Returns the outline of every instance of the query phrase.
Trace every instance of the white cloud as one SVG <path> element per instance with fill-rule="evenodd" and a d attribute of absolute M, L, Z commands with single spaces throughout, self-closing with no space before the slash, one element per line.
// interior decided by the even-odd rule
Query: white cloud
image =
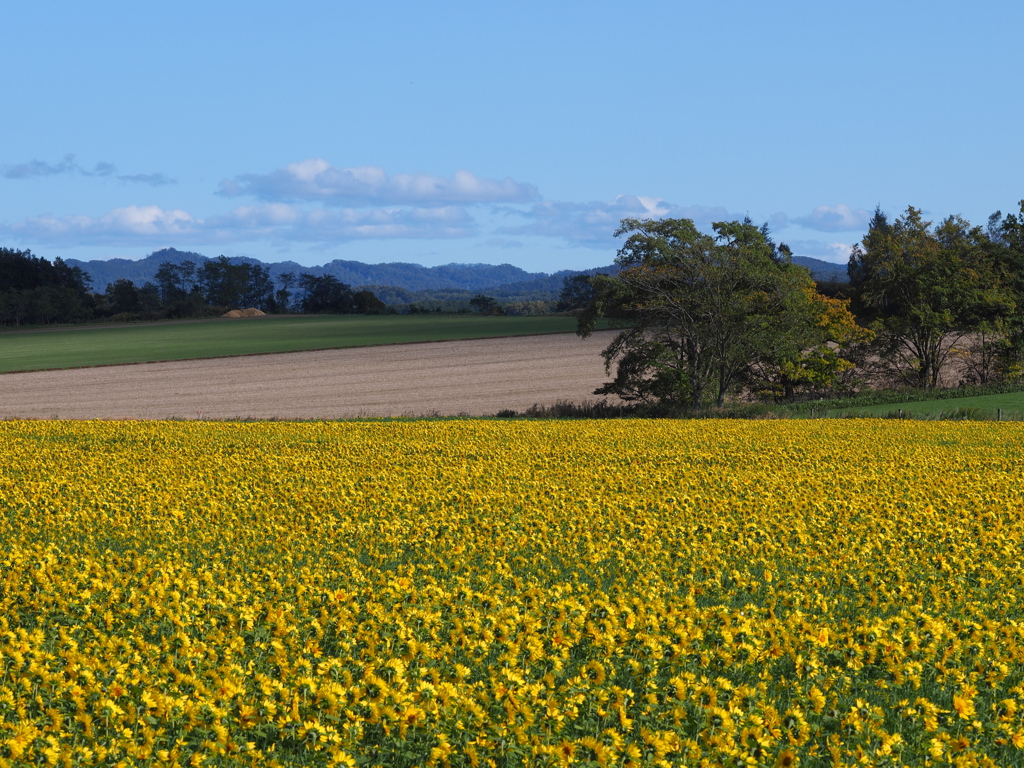
<path fill-rule="evenodd" d="M 279 203 L 248 206 L 240 206 L 223 215 L 208 220 L 207 225 L 215 228 L 232 229 L 262 229 L 293 225 L 301 219 L 303 213 L 294 206 Z"/>
<path fill-rule="evenodd" d="M 265 236 L 281 239 L 308 241 L 342 241 L 360 239 L 422 238 L 429 239 L 466 236 L 475 232 L 473 221 L 461 207 L 422 208 L 304 209 L 283 202 L 238 207 L 221 216 L 207 220 L 204 226 L 208 231 L 221 233 L 236 232 L 237 236 L 249 239 Z"/>
<path fill-rule="evenodd" d="M 179 209 L 166 211 L 156 206 L 130 206 L 119 208 L 99 217 L 77 216 L 38 216 L 10 225 L 6 229 L 13 234 L 48 242 L 59 242 L 74 243 L 86 241 L 106 242 L 135 241 L 156 236 L 188 237 L 197 230 L 199 223 L 185 211 Z"/>
<path fill-rule="evenodd" d="M 506 214 L 523 216 L 528 220 L 526 224 L 498 228 L 499 234 L 544 236 L 560 238 L 575 246 L 605 249 L 617 246 L 613 234 L 623 218 L 651 219 L 668 217 L 692 219 L 698 226 L 707 229 L 712 222 L 735 219 L 724 208 L 701 206 L 680 207 L 654 197 L 627 195 L 621 195 L 609 202 L 571 203 L 567 202 L 544 202 L 535 204 L 527 211 L 504 209 Z"/>
<path fill-rule="evenodd" d="M 826 232 L 851 231 L 866 231 L 872 213 L 862 209 L 852 209 L 847 205 L 841 203 L 833 206 L 827 205 L 818 205 L 809 215 L 789 220 L 790 222 L 808 229 Z"/>
<path fill-rule="evenodd" d="M 289 239 L 311 241 L 330 241 L 334 242 L 363 239 L 391 239 L 400 238 L 423 239 L 439 239 L 468 237 L 476 234 L 476 225 L 471 216 L 462 208 L 454 206 L 431 208 L 316 209 L 305 214 L 286 235 Z"/>
<path fill-rule="evenodd" d="M 317 201 L 353 205 L 416 205 L 531 202 L 539 197 L 536 187 L 506 178 L 501 181 L 479 177 L 463 169 L 450 178 L 420 173 L 389 176 L 382 167 L 336 168 L 323 159 L 310 159 L 291 164 L 267 174 L 245 174 L 221 182 L 219 193 L 226 196 L 251 196 L 270 201 Z"/>
<path fill-rule="evenodd" d="M 166 211 L 156 206 L 128 206 L 130 207 L 116 209 L 100 219 L 101 226 L 108 229 L 123 229 L 136 234 L 170 234 L 187 231 L 196 225 L 197 221 L 185 211 L 178 209 Z"/>
<path fill-rule="evenodd" d="M 172 241 L 176 243 L 214 243 L 258 240 L 333 243 L 365 239 L 437 239 L 469 237 L 477 233 L 475 221 L 462 207 L 452 206 L 424 208 L 320 209 L 305 211 L 290 205 L 275 203 L 238 207 L 222 215 L 201 220 L 180 209 L 165 210 L 155 206 L 132 206 L 116 209 L 101 216 L 38 216 L 0 228 L 22 240 L 64 245 L 93 244 L 109 245 Z"/>

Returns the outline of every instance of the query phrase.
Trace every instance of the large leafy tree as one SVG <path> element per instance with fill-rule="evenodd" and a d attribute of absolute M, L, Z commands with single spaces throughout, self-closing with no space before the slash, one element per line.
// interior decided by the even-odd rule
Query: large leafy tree
<path fill-rule="evenodd" d="M 816 296 L 808 271 L 790 263 L 788 248 L 774 244 L 765 228 L 758 228 L 749 221 L 713 224 L 714 234 L 701 233 L 689 219 L 623 220 L 615 236 L 628 236 L 617 256 L 618 274 L 593 278 L 594 298 L 579 319 L 578 334 L 585 336 L 592 332 L 599 317 L 613 314 L 628 323 L 603 353 L 609 373 L 614 365 L 616 378 L 595 392 L 616 395 L 625 400 L 672 403 L 696 408 L 708 403 L 722 404 L 729 391 L 749 381 L 757 366 L 762 377 L 772 371 L 789 393 L 807 376 L 807 350 L 824 344 L 820 321 L 823 311 L 845 311 L 845 306 L 824 305 Z"/>
<path fill-rule="evenodd" d="M 986 232 L 956 216 L 947 217 L 937 228 L 924 219 L 920 210 L 909 206 L 904 214 L 891 222 L 877 209 L 861 245 L 853 246 L 849 264 L 850 283 L 859 297 L 862 311 L 870 317 L 878 334 L 882 361 L 904 382 L 928 389 L 939 385 L 941 371 L 964 337 L 987 324 L 992 327 L 1014 305 L 999 276 Z"/>

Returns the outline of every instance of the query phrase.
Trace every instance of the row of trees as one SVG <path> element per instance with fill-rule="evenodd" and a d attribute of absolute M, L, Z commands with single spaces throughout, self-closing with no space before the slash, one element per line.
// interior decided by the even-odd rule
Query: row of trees
<path fill-rule="evenodd" d="M 185 317 L 203 314 L 207 308 L 253 307 L 269 313 L 340 314 L 382 312 L 386 306 L 369 291 L 353 291 L 351 287 L 330 275 L 295 274 L 290 272 L 279 275 L 276 284 L 265 265 L 249 263 L 233 263 L 226 257 L 222 256 L 198 265 L 191 261 L 161 263 L 153 282 L 137 287 L 129 281 L 122 279 L 109 286 L 107 293 L 124 298 L 115 303 L 115 311 L 129 313 L 152 312 L 153 305 L 170 316 Z"/>
<path fill-rule="evenodd" d="M 90 291 L 88 277 L 79 267 L 71 267 L 58 258 L 52 263 L 29 252 L 0 248 L 0 325 L 69 323 L 114 317 L 121 319 L 198 317 L 221 313 L 227 309 L 253 307 L 269 313 L 382 313 L 386 306 L 370 291 L 355 291 L 334 276 L 286 273 L 274 281 L 264 265 L 233 262 L 223 256 L 198 265 L 190 261 L 161 263 L 153 281 L 137 286 L 130 280 L 120 279 L 108 285 L 102 294 Z"/>
<path fill-rule="evenodd" d="M 81 269 L 67 265 L 60 257 L 52 263 L 31 253 L 0 248 L 0 324 L 6 325 L 68 323 L 84 321 L 92 318 L 95 303 L 88 289 L 88 278 Z"/>
<path fill-rule="evenodd" d="M 960 216 L 951 216 L 934 226 L 923 218 L 921 210 L 911 207 L 893 221 L 877 209 L 861 244 L 853 248 L 848 267 L 850 282 L 847 292 L 858 315 L 878 333 L 876 348 L 880 363 L 896 381 L 925 388 L 938 386 L 942 372 L 955 358 L 971 380 L 980 383 L 1020 377 L 1024 371 L 1024 200 L 1019 214 L 1002 215 L 999 211 L 990 217 L 986 227 L 974 226 Z"/>
<path fill-rule="evenodd" d="M 774 243 L 767 229 L 747 221 L 714 223 L 712 234 L 702 233 L 687 219 L 624 220 L 615 236 L 627 236 L 615 262 L 621 270 L 616 274 L 566 280 L 562 304 L 581 308 L 577 333 L 589 336 L 600 317 L 619 318 L 625 326 L 603 353 L 608 371 L 616 376 L 595 393 L 614 394 L 627 401 L 657 402 L 694 407 L 723 403 L 730 391 L 783 400 L 858 387 L 853 371 L 874 376 L 873 383 L 936 387 L 955 358 L 960 382 L 985 383 L 1024 376 L 1024 200 L 1019 215 L 994 214 L 984 228 L 952 215 L 934 227 L 913 206 L 893 221 L 877 209 L 862 243 L 854 247 L 848 264 L 849 282 L 820 291 L 804 268 L 793 265 L 788 247 Z"/>

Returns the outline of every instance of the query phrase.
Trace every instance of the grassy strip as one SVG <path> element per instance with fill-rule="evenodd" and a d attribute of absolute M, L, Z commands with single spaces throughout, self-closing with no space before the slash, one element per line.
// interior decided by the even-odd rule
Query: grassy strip
<path fill-rule="evenodd" d="M 815 401 L 808 401 L 780 406 L 795 413 L 802 413 L 807 411 L 862 409 L 885 405 L 915 404 L 935 401 L 960 400 L 976 397 L 1024 392 L 1024 382 L 1007 382 L 995 384 L 968 386 L 948 389 L 929 389 L 911 388 L 896 390 L 873 390 L 864 392 L 852 397 L 824 399 Z"/>
<path fill-rule="evenodd" d="M 1024 382 L 1004 382 L 1004 383 L 935 390 L 912 388 L 897 390 L 870 390 L 853 396 L 801 401 L 794 403 L 732 403 L 723 408 L 699 414 L 700 417 L 741 418 L 766 418 L 841 417 L 850 416 L 881 417 L 898 416 L 901 408 L 904 417 L 934 418 L 944 413 L 950 418 L 964 418 L 995 419 L 1000 408 L 1006 417 L 1024 409 Z"/>
<path fill-rule="evenodd" d="M 0 333 L 0 373 L 217 357 L 420 342 L 572 332 L 576 327 L 576 318 L 561 316 L 404 315 L 358 316 L 322 315 L 227 319 L 150 324 L 71 327 L 57 330 L 12 331 Z"/>
<path fill-rule="evenodd" d="M 954 414 L 959 418 L 994 419 L 998 417 L 1008 420 L 1019 420 L 1024 412 L 1024 392 L 1019 391 L 986 395 L 961 397 L 953 399 L 947 398 L 841 409 L 837 411 L 828 411 L 821 415 L 833 416 L 842 415 L 853 415 L 875 417 L 903 416 L 909 418 L 937 418 Z"/>
<path fill-rule="evenodd" d="M 753 403 L 732 403 L 725 406 L 696 412 L 680 407 L 655 404 L 614 404 L 605 400 L 580 403 L 559 402 L 551 406 L 534 406 L 521 414 L 508 409 L 495 415 L 500 418 L 585 419 L 635 418 L 723 419 L 820 418 L 854 417 L 977 420 L 1024 420 L 1024 383 L 985 386 L 944 390 L 889 390 L 868 392 L 854 397 L 783 404 Z"/>

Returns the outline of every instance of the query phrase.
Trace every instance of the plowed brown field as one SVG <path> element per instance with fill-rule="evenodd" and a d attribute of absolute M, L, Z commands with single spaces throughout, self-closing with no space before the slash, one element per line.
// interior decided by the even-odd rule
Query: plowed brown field
<path fill-rule="evenodd" d="M 577 402 L 598 399 L 591 392 L 607 379 L 599 352 L 609 343 L 615 331 L 601 331 L 584 340 L 570 334 L 423 343 L 12 374 L 0 376 L 0 418 L 55 419 L 327 419 L 387 416 L 451 415 L 493 415 L 503 409 L 524 410 L 535 404 L 550 405 L 562 399 Z"/>

